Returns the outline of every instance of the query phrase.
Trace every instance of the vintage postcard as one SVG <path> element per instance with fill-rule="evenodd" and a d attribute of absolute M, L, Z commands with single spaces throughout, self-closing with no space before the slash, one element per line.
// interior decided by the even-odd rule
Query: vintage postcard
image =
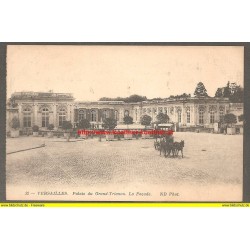
<path fill-rule="evenodd" d="M 243 202 L 243 125 L 244 115 L 243 104 L 244 82 L 244 46 L 165 46 L 87 45 L 57 45 L 7 45 L 7 60 L 6 147 L 6 199 L 12 201 L 115 201 L 171 202 L 194 201 Z"/>

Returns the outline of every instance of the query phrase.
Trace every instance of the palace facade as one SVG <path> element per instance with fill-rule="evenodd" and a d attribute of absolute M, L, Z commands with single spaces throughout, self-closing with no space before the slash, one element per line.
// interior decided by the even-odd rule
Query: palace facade
<path fill-rule="evenodd" d="M 168 114 L 170 121 L 178 125 L 178 127 L 193 127 L 198 126 L 213 127 L 214 123 L 218 123 L 226 113 L 235 113 L 237 117 L 243 113 L 243 103 L 231 104 L 227 98 L 215 98 L 213 97 L 199 98 L 194 97 L 178 99 L 172 99 L 168 98 L 160 101 L 146 101 L 135 103 L 126 103 L 122 101 L 107 101 L 85 102 L 76 102 L 72 94 L 66 93 L 40 92 L 16 92 L 11 95 L 10 101 L 7 105 L 7 132 L 9 132 L 11 119 L 15 116 L 20 120 L 20 129 L 25 129 L 32 128 L 33 125 L 38 125 L 41 130 L 46 130 L 48 125 L 53 124 L 57 130 L 62 126 L 63 121 L 70 121 L 75 128 L 81 119 L 88 119 L 93 128 L 100 128 L 104 119 L 110 117 L 116 119 L 118 124 L 123 124 L 123 118 L 128 115 L 132 117 L 134 124 L 140 124 L 140 118 L 146 114 L 152 117 L 152 122 L 155 122 L 157 114 L 161 112 Z"/>

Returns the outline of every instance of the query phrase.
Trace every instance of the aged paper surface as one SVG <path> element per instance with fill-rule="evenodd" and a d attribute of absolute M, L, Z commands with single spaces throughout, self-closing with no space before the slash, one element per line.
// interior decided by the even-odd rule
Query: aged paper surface
<path fill-rule="evenodd" d="M 243 165 L 243 124 L 244 48 L 239 46 L 130 46 L 18 45 L 7 45 L 7 106 L 6 129 L 7 133 L 6 162 L 7 200 L 104 201 L 242 201 Z M 173 131 L 172 135 L 163 136 L 155 133 L 159 131 Z"/>

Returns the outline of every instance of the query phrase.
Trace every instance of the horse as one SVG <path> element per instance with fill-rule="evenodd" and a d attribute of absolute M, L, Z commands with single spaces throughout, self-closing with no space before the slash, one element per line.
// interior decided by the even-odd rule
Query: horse
<path fill-rule="evenodd" d="M 174 142 L 173 144 L 174 156 L 178 156 L 179 152 L 180 151 L 181 151 L 182 157 L 183 159 L 183 152 L 184 144 L 184 140 L 181 140 L 181 142 Z"/>
<path fill-rule="evenodd" d="M 172 140 L 166 140 L 162 139 L 160 142 L 160 148 L 159 146 L 160 156 L 162 151 L 163 152 L 165 157 L 171 156 L 170 155 L 172 151 L 173 157 L 174 155 L 174 151 L 175 153 Z"/>

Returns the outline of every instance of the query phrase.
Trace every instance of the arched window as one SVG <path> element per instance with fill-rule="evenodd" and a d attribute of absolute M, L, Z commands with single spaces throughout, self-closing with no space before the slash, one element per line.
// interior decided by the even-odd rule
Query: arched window
<path fill-rule="evenodd" d="M 91 112 L 91 121 L 96 121 L 96 112 L 97 111 L 93 110 Z"/>
<path fill-rule="evenodd" d="M 47 108 L 43 108 L 42 111 L 42 127 L 48 127 L 49 123 L 49 109 Z"/>
<path fill-rule="evenodd" d="M 59 109 L 59 127 L 62 127 L 64 121 L 66 121 L 66 110 L 64 108 L 60 108 L 62 109 Z"/>
<path fill-rule="evenodd" d="M 129 112 L 130 111 L 126 110 L 125 109 L 124 116 L 129 116 Z"/>
<path fill-rule="evenodd" d="M 23 126 L 26 127 L 31 127 L 31 109 L 29 108 L 25 108 L 23 111 Z"/>
<path fill-rule="evenodd" d="M 204 110 L 199 110 L 199 124 L 204 124 Z"/>
<path fill-rule="evenodd" d="M 83 110 L 79 110 L 78 117 L 79 122 L 80 121 L 86 118 L 86 112 Z"/>
<path fill-rule="evenodd" d="M 214 123 L 215 117 L 215 113 L 212 109 L 210 112 L 210 123 Z"/>
<path fill-rule="evenodd" d="M 115 117 L 115 121 L 116 119 L 118 122 L 119 118 L 119 114 L 117 110 L 116 109 L 114 113 Z"/>

